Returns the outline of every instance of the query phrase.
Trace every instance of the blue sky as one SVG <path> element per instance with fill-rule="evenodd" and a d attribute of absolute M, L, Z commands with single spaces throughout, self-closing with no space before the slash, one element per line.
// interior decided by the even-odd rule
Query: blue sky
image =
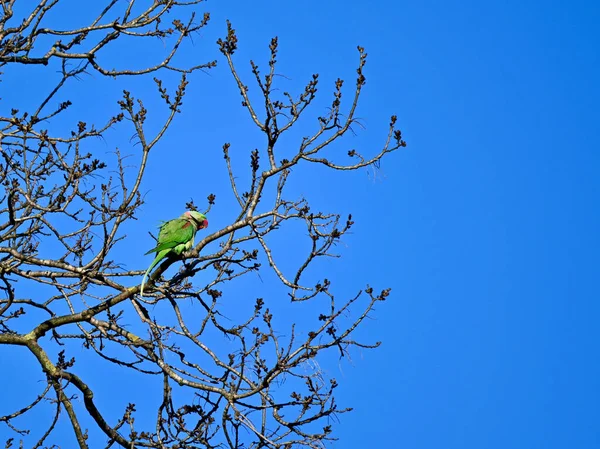
<path fill-rule="evenodd" d="M 229 18 L 238 32 L 241 47 L 234 57 L 251 87 L 247 59 L 266 65 L 270 37 L 279 36 L 281 89 L 297 90 L 316 72 L 321 74 L 323 103 L 338 76 L 352 81 L 357 60 L 356 44 L 368 51 L 367 82 L 358 114 L 366 128 L 344 142 L 368 153 L 380 148 L 390 115 L 395 113 L 409 147 L 384 159 L 376 176 L 367 170 L 326 179 L 321 171 L 299 170 L 293 188 L 317 205 L 355 216 L 357 224 L 340 249 L 342 260 L 326 265 L 342 297 L 369 283 L 377 288 L 392 287 L 392 294 L 358 333 L 363 339 L 384 341 L 377 351 L 353 351 L 351 362 L 328 358 L 322 366 L 340 382 L 338 403 L 356 408 L 353 413 L 342 416 L 336 430 L 338 448 L 473 449 L 591 449 L 600 447 L 600 375 L 598 315 L 599 184 L 600 100 L 600 5 L 591 1 L 464 1 L 376 2 L 340 1 L 261 2 L 207 2 L 212 24 L 185 49 L 182 58 L 219 59 L 219 68 L 192 76 L 182 114 L 152 156 L 145 185 L 146 203 L 135 226 L 144 228 L 121 253 L 127 266 L 144 268 L 150 260 L 141 254 L 151 245 L 146 232 L 160 220 L 176 216 L 191 196 L 199 203 L 212 191 L 219 201 L 210 218 L 211 228 L 226 224 L 232 215 L 220 147 L 226 140 L 242 155 L 263 142 L 239 104 L 238 92 L 214 44 Z M 126 81 L 134 92 L 153 101 L 152 82 Z M 106 146 L 131 147 L 124 134 L 116 133 Z M 97 76 L 83 79 L 72 92 L 95 83 L 111 84 Z M 97 102 L 100 109 L 117 99 L 118 89 Z M 3 92 L 3 109 L 12 96 Z M 153 54 L 138 54 L 141 61 Z"/>

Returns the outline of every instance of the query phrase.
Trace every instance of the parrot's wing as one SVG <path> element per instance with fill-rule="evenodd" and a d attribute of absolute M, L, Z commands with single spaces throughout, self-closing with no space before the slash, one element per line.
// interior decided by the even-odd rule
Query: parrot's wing
<path fill-rule="evenodd" d="M 174 219 L 163 224 L 160 228 L 158 239 L 158 245 L 154 248 L 145 253 L 148 254 L 155 252 L 159 252 L 163 250 L 173 248 L 180 244 L 185 243 L 192 239 L 195 233 L 195 228 L 188 220 L 182 219 Z"/>

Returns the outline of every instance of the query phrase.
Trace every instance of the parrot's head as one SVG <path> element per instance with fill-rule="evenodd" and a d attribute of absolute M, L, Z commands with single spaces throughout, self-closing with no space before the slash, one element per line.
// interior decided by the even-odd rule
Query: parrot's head
<path fill-rule="evenodd" d="M 184 217 L 189 220 L 190 220 L 196 225 L 197 229 L 204 229 L 208 227 L 208 221 L 205 215 L 196 211 L 188 211 L 184 213 Z"/>

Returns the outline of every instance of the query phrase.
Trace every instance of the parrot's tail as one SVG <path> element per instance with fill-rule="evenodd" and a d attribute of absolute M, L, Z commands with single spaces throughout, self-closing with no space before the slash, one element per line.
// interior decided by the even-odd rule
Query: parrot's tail
<path fill-rule="evenodd" d="M 154 260 L 145 273 L 141 284 L 140 293 L 140 295 L 143 299 L 143 292 L 146 281 L 149 274 L 152 270 L 160 261 L 164 256 L 165 255 L 160 253 L 162 252 L 159 252 Z"/>
<path fill-rule="evenodd" d="M 143 299 L 144 295 L 143 297 L 144 286 L 148 275 L 150 271 L 150 267 L 145 273 L 143 277 L 143 279 L 141 285 L 140 291 L 140 295 Z"/>

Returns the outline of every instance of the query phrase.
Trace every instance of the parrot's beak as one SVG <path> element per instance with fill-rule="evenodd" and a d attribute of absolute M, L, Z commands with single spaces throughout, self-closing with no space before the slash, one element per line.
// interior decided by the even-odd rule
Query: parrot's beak
<path fill-rule="evenodd" d="M 208 227 L 208 220 L 206 219 L 202 222 L 201 229 L 204 229 Z"/>

